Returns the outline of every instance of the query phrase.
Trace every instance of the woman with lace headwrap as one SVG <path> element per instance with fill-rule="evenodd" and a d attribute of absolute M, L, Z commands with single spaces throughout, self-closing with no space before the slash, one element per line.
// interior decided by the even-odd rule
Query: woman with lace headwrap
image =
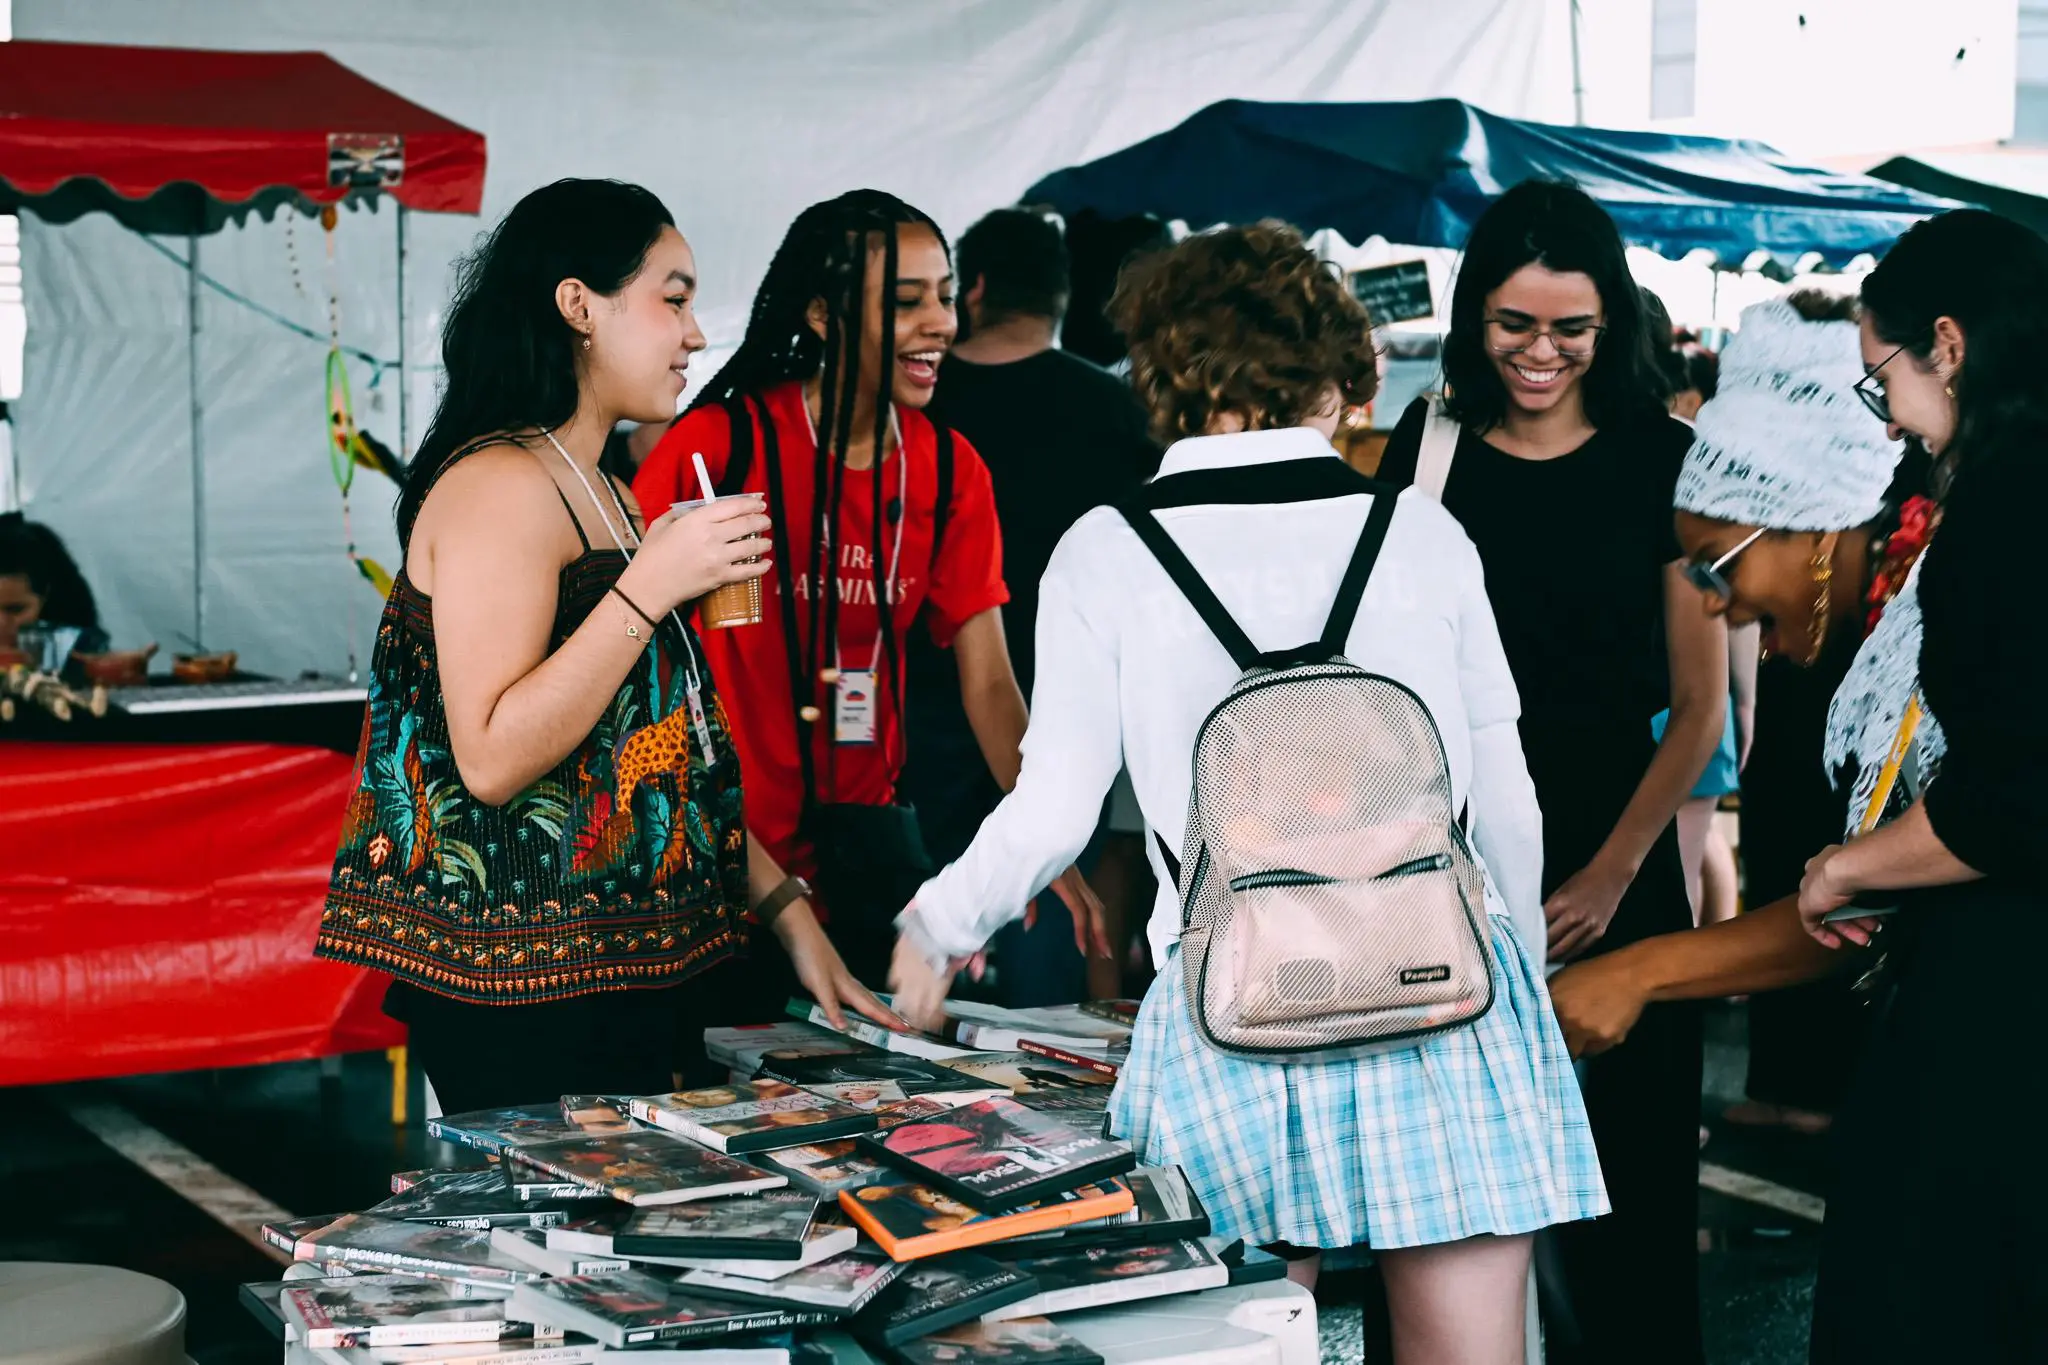
<path fill-rule="evenodd" d="M 1874 623 L 1831 706 L 1824 758 L 1846 787 L 1845 840 L 1811 860 L 1800 893 L 1724 926 L 1644 942 L 1561 974 L 1551 983 L 1556 1010 L 1575 1048 L 1595 1052 L 1626 1035 L 1645 1002 L 1768 990 L 1850 967 L 1872 968 L 1873 1036 L 1835 1130 L 1836 1156 L 1815 1306 L 1814 1361 L 2048 1360 L 2048 1195 L 2024 1165 L 2034 1148 L 2033 1043 L 2042 1030 L 2034 993 L 2048 936 L 2048 896 L 2035 865 L 2048 842 L 2048 815 L 2035 788 L 2048 769 L 2048 715 L 2039 704 L 2048 644 L 2022 597 L 2048 489 L 2048 391 L 2038 374 L 2048 343 L 2048 240 L 1986 212 L 1958 210 L 1908 231 L 1866 282 L 1851 389 L 1896 437 L 1915 437 L 1935 460 L 1940 526 L 1925 554 L 1905 558 L 1927 531 L 1913 507 L 1883 542 L 1873 533 L 1891 470 L 1883 459 L 1785 422 L 1776 441 L 1717 444 L 1706 421 L 1678 489 L 1678 527 L 1695 581 L 1732 620 L 1759 619 L 1767 642 L 1800 658 L 1819 654 L 1830 631 Z M 1793 384 L 1779 396 L 1833 403 L 1835 395 Z"/>

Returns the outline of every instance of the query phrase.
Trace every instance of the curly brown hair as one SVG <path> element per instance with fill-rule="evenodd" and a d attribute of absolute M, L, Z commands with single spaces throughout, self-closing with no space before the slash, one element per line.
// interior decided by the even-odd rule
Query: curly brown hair
<path fill-rule="evenodd" d="M 1219 415 L 1235 412 L 1250 430 L 1299 425 L 1322 407 L 1332 386 L 1349 405 L 1370 401 L 1378 386 L 1376 356 L 1368 314 L 1331 267 L 1314 256 L 1298 229 L 1270 221 L 1201 233 L 1133 261 L 1120 279 L 1109 309 L 1115 326 L 1128 338 L 1133 386 L 1150 413 L 1153 433 L 1162 443 L 1204 434 Z"/>

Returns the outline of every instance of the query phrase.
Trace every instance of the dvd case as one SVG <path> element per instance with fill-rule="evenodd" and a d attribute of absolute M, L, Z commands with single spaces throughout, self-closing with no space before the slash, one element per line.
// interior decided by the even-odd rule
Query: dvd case
<path fill-rule="evenodd" d="M 634 1206 L 651 1206 L 758 1192 L 787 1185 L 785 1175 L 767 1172 L 665 1132 L 642 1129 L 623 1134 L 582 1136 L 513 1150 L 512 1164 L 580 1183 Z"/>
<path fill-rule="evenodd" d="M 1022 1235 L 1113 1216 L 1133 1208 L 1131 1191 L 1117 1181 L 1061 1193 L 1038 1204 L 1000 1214 L 983 1213 L 938 1190 L 915 1184 L 877 1185 L 839 1195 L 841 1205 L 860 1228 L 896 1260 L 911 1260 L 998 1242 Z"/>
<path fill-rule="evenodd" d="M 1139 1167 L 1120 1179 L 1131 1189 L 1135 1205 L 1129 1212 L 1107 1219 L 1015 1239 L 1005 1247 L 1031 1248 L 1031 1254 L 1095 1246 L 1206 1237 L 1211 1230 L 1210 1218 L 1181 1167 Z"/>
<path fill-rule="evenodd" d="M 296 1325 L 299 1341 L 313 1349 L 402 1346 L 495 1341 L 510 1336 L 535 1336 L 532 1325 L 508 1321 L 502 1300 L 457 1297 L 446 1284 L 399 1274 L 372 1274 L 285 1285 L 280 1306 Z M 561 1336 L 558 1329 L 547 1328 L 540 1335 Z"/>
<path fill-rule="evenodd" d="M 1037 1281 L 1017 1268 L 971 1252 L 958 1252 L 914 1263 L 849 1324 L 854 1336 L 875 1346 L 893 1347 L 959 1324 L 977 1320 L 982 1314 L 1021 1300 L 1037 1292 Z"/>
<path fill-rule="evenodd" d="M 863 1152 L 907 1172 L 918 1182 L 936 1187 L 985 1211 L 1002 1211 L 1042 1200 L 1056 1193 L 1123 1174 L 1136 1166 L 1136 1157 L 1127 1144 L 1096 1137 L 1007 1099 L 992 1099 L 957 1109 L 937 1118 L 905 1124 L 856 1140 Z"/>
<path fill-rule="evenodd" d="M 1229 1268 L 1202 1241 L 1189 1240 L 1115 1247 L 1096 1247 L 1017 1259 L 1011 1263 L 1040 1282 L 1038 1294 L 984 1314 L 984 1321 L 1045 1315 L 1151 1298 L 1195 1292 L 1228 1284 Z"/>
<path fill-rule="evenodd" d="M 812 1308 L 844 1316 L 858 1313 L 905 1268 L 874 1248 L 865 1248 L 847 1252 L 773 1281 L 759 1281 L 710 1269 L 688 1271 L 677 1280 L 680 1285 L 738 1298 L 797 1308 Z"/>
<path fill-rule="evenodd" d="M 578 1221 L 548 1230 L 550 1249 L 632 1257 L 734 1257 L 757 1260 L 800 1261 L 819 1202 L 816 1195 L 780 1188 L 755 1194 L 631 1210 Z"/>
<path fill-rule="evenodd" d="M 553 1250 L 547 1246 L 547 1230 L 530 1228 L 501 1228 L 492 1230 L 491 1244 L 494 1249 L 508 1258 L 529 1266 L 551 1277 L 562 1277 L 606 1274 L 631 1268 L 631 1262 L 622 1257 Z"/>
<path fill-rule="evenodd" d="M 1045 1317 L 1029 1317 L 1020 1319 L 962 1324 L 895 1347 L 895 1356 L 904 1365 L 1104 1365 L 1104 1358 Z"/>
<path fill-rule="evenodd" d="M 713 1339 L 738 1333 L 830 1324 L 836 1316 L 816 1310 L 791 1311 L 787 1309 L 718 1298 L 682 1288 L 643 1271 L 627 1271 L 604 1276 L 543 1280 L 521 1286 L 507 1305 L 508 1316 L 586 1334 L 611 1348 L 654 1342 Z"/>
<path fill-rule="evenodd" d="M 797 1146 L 873 1131 L 878 1124 L 873 1114 L 775 1080 L 757 1080 L 744 1084 L 632 1099 L 632 1116 L 724 1153 L 739 1154 Z"/>
<path fill-rule="evenodd" d="M 365 1214 L 349 1214 L 298 1238 L 295 1259 L 353 1270 L 379 1270 L 477 1285 L 505 1287 L 540 1278 L 539 1273 L 492 1250 L 489 1232 L 386 1219 Z"/>

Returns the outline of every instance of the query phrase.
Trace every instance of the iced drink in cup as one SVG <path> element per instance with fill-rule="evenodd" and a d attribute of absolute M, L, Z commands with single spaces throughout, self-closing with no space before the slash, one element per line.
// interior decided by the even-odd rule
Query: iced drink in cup
<path fill-rule="evenodd" d="M 754 577 L 742 581 L 722 585 L 705 596 L 699 607 L 700 620 L 706 628 L 719 629 L 760 623 L 763 618 L 761 578 Z M 692 459 L 703 496 L 695 501 L 678 505 L 680 510 L 688 510 L 720 500 L 710 479 L 701 453 L 693 453 Z M 759 556 L 753 556 L 739 562 L 749 564 L 759 563 Z M 735 497 L 756 498 L 750 494 L 733 494 L 728 499 Z"/>

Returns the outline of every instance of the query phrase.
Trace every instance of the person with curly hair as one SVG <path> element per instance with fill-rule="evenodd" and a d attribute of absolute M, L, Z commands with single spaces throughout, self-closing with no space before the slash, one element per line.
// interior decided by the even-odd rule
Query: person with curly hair
<path fill-rule="evenodd" d="M 1181 923 L 1174 878 L 1156 846 L 1150 852 L 1160 883 L 1148 933 L 1160 973 L 1144 1002 L 1109 1109 L 1110 1126 L 1149 1165 L 1181 1165 L 1223 1236 L 1281 1248 L 1300 1282 L 1314 1279 L 1316 1248 L 1372 1245 L 1385 1271 L 1398 1362 L 1519 1359 L 1532 1232 L 1607 1208 L 1584 1107 L 1541 981 L 1541 822 L 1516 728 L 1519 704 L 1473 545 L 1443 507 L 1355 474 L 1330 445 L 1342 410 L 1370 399 L 1378 382 L 1367 314 L 1292 228 L 1268 223 L 1203 233 L 1133 265 L 1117 290 L 1114 321 L 1130 340 L 1133 381 L 1167 450 L 1159 474 L 1137 497 L 1259 648 L 1290 648 L 1320 633 L 1374 503 L 1399 498 L 1343 655 L 1413 690 L 1440 726 L 1453 788 L 1487 869 L 1494 1007 L 1473 1023 L 1408 1046 L 1318 1063 L 1240 1060 L 1208 1047 L 1189 1016 L 1177 945 Z M 1058 544 L 1041 585 L 1037 652 L 1042 661 L 1019 781 L 960 860 L 926 883 L 901 918 L 893 966 L 897 1008 L 917 1022 L 932 1018 L 958 961 L 976 952 L 1030 890 L 1083 846 L 1120 764 L 1127 765 L 1149 830 L 1171 845 L 1182 840 L 1198 727 L 1238 680 L 1240 671 L 1118 509 L 1091 510 Z"/>

